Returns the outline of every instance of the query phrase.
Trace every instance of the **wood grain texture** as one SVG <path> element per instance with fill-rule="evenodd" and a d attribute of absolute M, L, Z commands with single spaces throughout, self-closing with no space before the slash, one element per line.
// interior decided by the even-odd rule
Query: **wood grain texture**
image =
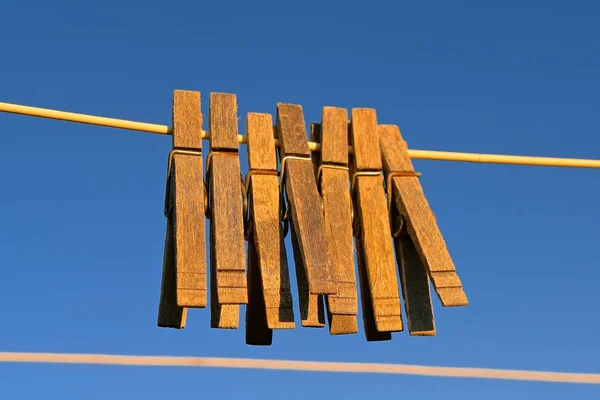
<path fill-rule="evenodd" d="M 239 305 L 235 304 L 220 304 L 218 298 L 218 282 L 216 278 L 215 243 L 212 239 L 210 242 L 210 263 L 211 271 L 210 282 L 211 328 L 228 329 L 237 329 L 239 326 Z M 214 234 L 211 223 L 211 236 L 215 235 Z"/>
<path fill-rule="evenodd" d="M 394 241 L 396 250 L 397 258 L 400 268 L 400 277 L 405 308 L 408 324 L 408 331 L 411 336 L 434 336 L 436 332 L 427 271 L 421 261 L 410 236 L 406 233 L 402 233 Z"/>
<path fill-rule="evenodd" d="M 279 186 L 277 176 L 255 175 L 251 177 L 250 195 L 252 199 L 250 203 L 251 218 L 253 219 L 253 241 L 257 249 L 261 285 L 267 310 L 268 324 L 271 329 L 290 329 L 294 328 L 293 304 L 288 266 L 279 217 Z"/>
<path fill-rule="evenodd" d="M 248 240 L 248 303 L 246 307 L 246 314 L 245 318 L 246 326 L 245 336 L 246 344 L 260 346 L 268 346 L 272 344 L 273 331 L 269 328 L 267 318 L 265 299 L 263 293 L 259 267 L 258 257 L 253 240 Z"/>
<path fill-rule="evenodd" d="M 245 247 L 243 233 L 243 214 L 240 171 L 240 163 L 237 152 L 226 154 L 218 153 L 213 155 L 210 174 L 211 234 L 211 240 L 214 244 L 216 275 L 218 286 L 218 299 L 221 304 L 246 304 L 247 300 L 246 286 Z"/>
<path fill-rule="evenodd" d="M 366 339 L 368 342 L 381 341 L 388 341 L 392 339 L 392 333 L 388 331 L 386 332 L 381 332 L 377 330 L 376 320 L 374 312 L 372 295 L 368 283 L 368 275 L 366 267 L 366 262 L 362 250 L 362 246 L 358 245 L 357 248 L 357 259 L 361 297 L 363 326 Z"/>
<path fill-rule="evenodd" d="M 383 186 L 382 176 L 357 176 L 355 183 L 354 194 L 355 216 L 358 220 L 360 225 L 360 235 L 357 241 L 364 263 L 364 274 L 359 275 L 366 277 L 366 282 L 361 283 L 361 288 L 367 287 L 371 293 L 372 309 L 375 320 L 375 327 L 378 332 L 395 332 L 403 330 L 399 291 L 386 198 Z M 364 152 L 362 148 L 379 142 L 374 112 L 352 109 L 351 142 L 354 147 L 355 153 L 352 172 L 362 170 L 361 166 L 371 169 L 379 164 L 366 156 L 374 157 L 380 160 L 380 153 L 374 156 L 370 150 Z M 362 160 L 359 164 L 355 158 L 361 154 Z M 366 306 L 363 301 L 363 311 Z"/>
<path fill-rule="evenodd" d="M 173 223 L 173 231 L 175 243 L 175 253 L 177 296 L 177 304 L 182 307 L 206 307 L 206 297 L 207 286 L 205 223 L 204 209 L 205 205 L 203 181 L 202 156 L 177 154 L 173 158 L 172 167 L 174 198 Z M 173 143 L 176 148 L 183 147 L 201 152 L 201 146 L 202 116 L 200 110 L 200 93 L 188 91 L 175 91 L 173 105 Z"/>
<path fill-rule="evenodd" d="M 396 177 L 392 180 L 394 195 L 394 202 L 399 212 L 406 220 L 408 232 L 420 256 L 422 262 L 426 267 L 435 290 L 443 306 L 468 306 L 468 301 L 444 240 L 442 236 L 433 213 L 426 199 L 418 177 Z M 414 171 L 413 166 L 407 151 L 407 145 L 402 139 L 398 127 L 393 125 L 379 125 L 379 131 L 382 154 L 386 171 Z"/>
<path fill-rule="evenodd" d="M 301 323 L 302 327 L 308 327 L 321 328 L 325 326 L 325 315 L 324 308 L 326 295 L 320 295 L 310 294 L 308 288 L 308 280 L 305 269 L 297 267 L 301 264 L 300 251 L 297 239 L 297 235 L 293 232 L 292 226 L 292 243 L 296 268 L 296 277 L 299 295 L 299 304 Z M 316 141 L 320 141 L 320 124 L 310 124 L 310 136 L 312 141 L 316 137 Z M 315 175 L 316 176 L 318 167 L 317 166 L 320 162 L 320 153 L 312 152 L 311 158 Z M 339 323 L 336 319 L 336 327 Z M 317 188 L 319 183 L 317 180 Z M 332 325 L 330 320 L 329 324 Z"/>
<path fill-rule="evenodd" d="M 358 313 L 358 304 L 356 278 L 354 259 L 354 240 L 352 230 L 351 199 L 349 189 L 349 175 L 348 171 L 323 167 L 319 184 L 323 203 L 323 211 L 325 220 L 328 248 L 335 276 L 337 287 L 337 294 L 326 296 L 327 315 L 330 334 L 334 335 L 358 333 L 357 317 Z M 313 124 L 311 131 L 311 139 L 321 142 L 321 152 L 320 157 L 313 153 L 313 160 L 316 166 L 321 165 L 327 166 L 333 164 L 344 167 L 348 167 L 348 115 L 346 109 L 331 107 L 324 107 L 321 125 Z"/>
<path fill-rule="evenodd" d="M 210 100 L 209 123 L 211 139 L 210 140 L 211 150 L 232 150 L 236 151 L 239 149 L 238 134 L 237 108 L 236 95 L 223 93 L 210 93 Z"/>
<path fill-rule="evenodd" d="M 202 149 L 202 119 L 200 97 L 200 92 L 191 91 L 175 90 L 173 97 L 172 119 L 173 127 L 172 144 L 173 148 L 190 149 Z"/>
<path fill-rule="evenodd" d="M 211 152 L 213 152 L 209 173 L 210 190 L 211 270 L 211 290 L 216 290 L 216 297 L 211 292 L 211 326 L 221 328 L 237 328 L 239 321 L 239 304 L 246 304 L 248 300 L 247 288 L 245 246 L 243 227 L 243 213 L 241 188 L 240 162 L 237 150 L 237 116 L 235 95 L 211 93 L 210 115 L 211 137 Z"/>
<path fill-rule="evenodd" d="M 177 305 L 185 307 L 195 307 L 202 308 L 206 307 L 207 287 L 206 277 L 207 273 L 206 259 L 205 217 L 204 212 L 205 206 L 202 164 L 202 158 L 198 156 L 186 155 L 174 155 L 172 167 L 174 197 L 173 222 L 173 232 L 175 244 L 175 259 L 177 275 Z"/>
<path fill-rule="evenodd" d="M 160 327 L 182 329 L 186 326 L 187 308 L 177 306 L 176 275 L 174 252 L 173 224 L 171 219 L 168 219 L 163 262 L 163 266 L 158 318 L 157 325 Z"/>
<path fill-rule="evenodd" d="M 356 189 L 356 210 L 360 225 L 360 242 L 361 250 L 364 256 L 368 284 L 373 304 L 373 312 L 375 316 L 378 331 L 403 331 L 400 303 L 400 294 L 398 285 L 394 255 L 386 201 L 381 179 L 377 177 L 362 176 L 357 178 Z"/>
<path fill-rule="evenodd" d="M 311 160 L 287 159 L 284 176 L 287 197 L 290 202 L 291 217 L 297 241 L 298 254 L 296 268 L 304 268 L 310 295 L 336 294 L 335 276 L 333 272 L 327 248 L 325 222 L 322 210 L 322 202 L 319 194 Z M 297 105 L 286 105 L 278 104 L 277 113 L 277 134 L 280 141 L 280 156 L 282 160 L 287 156 L 300 154 L 308 156 L 308 141 L 306 136 L 304 120 L 301 107 Z"/>
<path fill-rule="evenodd" d="M 206 307 L 207 298 L 206 265 L 206 254 L 204 208 L 205 201 L 204 196 L 202 161 L 201 155 L 175 154 L 168 175 L 167 196 L 169 207 L 163 265 L 163 274 L 159 304 L 158 325 L 163 327 L 184 328 L 188 307 Z M 202 116 L 200 110 L 200 93 L 187 91 L 175 91 L 173 99 L 173 148 L 192 150 L 201 152 L 201 144 Z"/>
<path fill-rule="evenodd" d="M 323 107 L 321 126 L 321 151 L 320 153 L 321 163 L 330 164 L 348 165 L 348 112 L 345 108 L 331 107 Z"/>
<path fill-rule="evenodd" d="M 405 226 L 403 226 L 400 235 L 394 239 L 397 260 L 400 272 L 400 279 L 408 325 L 408 331 L 411 336 L 434 336 L 436 332 L 433 308 L 429 286 L 429 278 L 425 267 Z M 395 221 L 400 215 L 394 199 L 401 194 L 397 191 L 392 191 L 393 202 L 391 212 Z M 388 174 L 395 171 L 405 171 L 403 170 L 389 170 L 390 164 L 384 161 L 384 171 Z M 397 151 L 397 148 L 391 149 L 382 145 L 382 154 L 391 151 Z M 392 178 L 402 180 L 416 178 L 408 176 Z M 380 141 L 383 142 L 384 132 L 380 132 Z"/>
<path fill-rule="evenodd" d="M 293 226 L 293 220 L 290 224 L 290 228 L 292 240 L 292 244 L 298 290 L 299 305 L 301 324 L 302 327 L 322 328 L 325 327 L 325 318 L 323 296 L 310 294 L 306 269 L 302 267 L 302 261 L 300 257 L 301 252 L 299 248 L 298 238 Z"/>
<path fill-rule="evenodd" d="M 376 112 L 374 109 L 360 108 L 354 108 L 351 112 L 352 116 L 351 123 L 351 132 L 359 132 L 359 134 L 352 134 L 352 144 L 354 148 L 353 160 L 354 166 L 358 171 L 377 170 L 382 170 L 381 157 L 378 142 L 374 139 L 378 138 Z"/>
<path fill-rule="evenodd" d="M 267 325 L 269 329 L 291 329 L 295 326 L 289 273 L 279 214 L 279 181 L 277 175 L 265 175 L 255 174 L 250 177 L 249 200 L 249 208 L 253 231 L 248 243 L 256 249 L 257 274 L 253 275 L 253 279 L 257 279 L 262 292 L 263 308 L 266 308 Z M 248 146 L 248 154 L 251 170 L 276 171 L 277 165 L 275 157 L 275 149 L 271 116 L 267 114 L 249 114 L 247 118 Z"/>
<path fill-rule="evenodd" d="M 335 274 L 335 279 L 337 286 L 337 294 L 327 296 L 328 316 L 331 334 L 348 334 L 357 333 L 358 329 L 357 325 L 358 305 L 356 277 L 354 258 L 354 243 L 352 233 L 352 218 L 350 210 L 350 196 L 348 188 L 348 171 L 324 169 L 322 173 L 322 192 L 324 204 L 324 212 L 327 230 L 328 244 Z"/>
<path fill-rule="evenodd" d="M 262 170 L 277 170 L 277 154 L 275 145 L 272 118 L 270 114 L 252 113 L 248 113 L 246 122 L 247 146 L 249 169 Z"/>
<path fill-rule="evenodd" d="M 280 153 L 284 155 L 309 156 L 310 154 L 306 134 L 306 130 L 302 107 L 299 105 L 277 103 L 277 132 L 280 143 Z"/>

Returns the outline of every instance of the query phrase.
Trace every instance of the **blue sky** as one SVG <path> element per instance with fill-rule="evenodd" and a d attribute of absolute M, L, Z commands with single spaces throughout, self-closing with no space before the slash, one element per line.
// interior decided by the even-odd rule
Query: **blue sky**
<path fill-rule="evenodd" d="M 471 303 L 467 308 L 444 309 L 434 297 L 437 337 L 421 338 L 398 333 L 391 342 L 366 343 L 363 334 L 330 338 L 326 329 L 276 332 L 272 348 L 254 348 L 244 345 L 244 332 L 209 329 L 209 310 L 192 310 L 183 332 L 156 328 L 165 224 L 163 213 L 165 168 L 171 141 L 168 137 L 3 114 L 0 118 L 0 164 L 5 192 L 0 198 L 0 252 L 3 266 L 0 270 L 0 351 L 85 352 L 325 360 L 589 372 L 600 372 L 599 320 L 597 307 L 599 202 L 598 171 L 588 170 L 414 161 Z M 199 90 L 206 101 L 211 91 L 237 93 L 241 130 L 248 112 L 274 112 L 277 101 L 302 104 L 307 121 L 318 121 L 323 105 L 376 108 L 379 122 L 398 124 L 411 148 L 437 150 L 592 158 L 599 158 L 600 102 L 600 5 L 595 1 L 413 2 L 282 2 L 106 1 L 100 2 L 3 0 L 0 9 L 0 101 L 165 124 L 170 124 L 173 89 Z M 200 396 L 275 399 L 397 397 L 487 399 L 515 398 L 598 399 L 598 386 L 416 377 L 231 370 L 0 364 L 0 397 L 14 399 L 194 398 Z"/>

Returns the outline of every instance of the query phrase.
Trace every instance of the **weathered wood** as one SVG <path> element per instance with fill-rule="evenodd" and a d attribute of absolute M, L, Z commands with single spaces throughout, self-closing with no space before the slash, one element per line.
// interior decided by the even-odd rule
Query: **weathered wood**
<path fill-rule="evenodd" d="M 186 326 L 187 308 L 177 306 L 176 275 L 174 251 L 173 225 L 172 220 L 168 218 L 164 252 L 162 277 L 158 319 L 157 323 L 159 327 L 182 329 Z"/>
<path fill-rule="evenodd" d="M 410 236 L 404 231 L 394 240 L 397 258 L 400 269 L 400 278 L 402 289 L 402 294 L 404 301 L 408 324 L 408 331 L 411 336 L 434 336 L 436 332 L 433 309 L 432 305 L 427 272 L 421 261 Z"/>
<path fill-rule="evenodd" d="M 206 262 L 205 214 L 204 184 L 202 177 L 202 160 L 201 156 L 179 155 L 174 155 L 172 168 L 174 196 L 173 223 L 173 231 L 175 243 L 175 257 L 177 276 L 177 305 L 184 307 L 193 307 L 202 308 L 206 307 L 206 293 L 207 289 L 206 278 L 207 271 Z"/>
<path fill-rule="evenodd" d="M 201 147 L 202 116 L 200 110 L 200 93 L 176 90 L 173 96 L 173 155 L 168 175 L 167 196 L 167 228 L 165 244 L 165 254 L 163 264 L 163 279 L 159 307 L 158 326 L 181 328 L 185 325 L 186 307 L 197 307 L 202 308 L 206 306 L 206 269 L 204 217 L 205 198 L 204 194 Z M 186 150 L 198 154 L 177 154 L 176 150 Z"/>
<path fill-rule="evenodd" d="M 321 143 L 320 162 L 326 164 L 334 164 L 347 166 L 349 157 L 348 152 L 348 114 L 347 109 L 335 107 L 323 107 L 322 119 L 320 128 L 322 137 L 320 141 Z"/>
<path fill-rule="evenodd" d="M 354 261 L 354 246 L 352 228 L 351 199 L 349 189 L 349 170 L 338 169 L 334 167 L 348 168 L 348 114 L 346 108 L 324 107 L 321 124 L 311 124 L 311 140 L 321 142 L 321 153 L 314 152 L 312 156 L 316 167 L 318 183 L 323 201 L 323 208 L 327 237 L 327 243 L 337 284 L 337 294 L 326 296 L 327 314 L 330 334 L 334 335 L 358 333 L 357 317 L 358 307 L 356 276 Z"/>
<path fill-rule="evenodd" d="M 277 175 L 277 164 L 271 116 L 267 114 L 249 113 L 247 117 L 248 155 L 250 170 L 248 200 L 252 231 L 248 239 L 248 245 L 255 253 L 255 259 L 251 260 L 249 251 L 249 262 L 256 262 L 256 271 L 248 274 L 249 286 L 254 290 L 261 290 L 261 295 L 255 297 L 249 296 L 246 319 L 255 315 L 260 319 L 265 312 L 268 329 L 294 329 L 293 305 L 287 259 L 281 229 L 279 210 L 279 183 Z M 256 307 L 267 308 L 260 312 L 248 314 L 250 309 Z M 254 304 L 261 301 L 262 305 Z"/>
<path fill-rule="evenodd" d="M 354 108 L 352 112 L 350 136 L 354 151 L 352 166 L 352 173 L 369 171 L 380 174 L 376 176 L 357 176 L 355 180 L 354 195 L 355 216 L 358 220 L 360 225 L 360 235 L 357 241 L 364 261 L 364 274 L 360 274 L 362 279 L 366 278 L 366 282 L 361 282 L 361 288 L 367 287 L 371 294 L 372 310 L 375 320 L 375 327 L 378 332 L 395 332 L 403 330 L 399 292 L 392 242 L 390 238 L 391 231 L 381 171 L 381 157 L 379 151 L 379 142 L 375 109 Z M 368 305 L 363 302 L 363 312 Z M 371 148 L 376 147 L 377 152 Z"/>
<path fill-rule="evenodd" d="M 296 268 L 304 268 L 308 283 L 309 295 L 336 294 L 335 276 L 333 273 L 327 249 L 325 223 L 322 211 L 322 203 L 318 190 L 310 158 L 304 160 L 292 159 L 286 159 L 283 179 L 285 183 L 286 192 L 290 205 L 290 216 L 297 240 L 299 257 L 295 257 L 301 262 L 296 264 Z M 280 158 L 282 162 L 288 156 L 309 156 L 309 152 L 302 107 L 298 105 L 289 105 L 279 103 L 277 107 L 277 134 L 280 141 Z"/>
<path fill-rule="evenodd" d="M 394 196 L 394 202 L 400 214 L 404 216 L 409 234 L 421 259 L 427 270 L 435 290 L 443 306 L 465 306 L 469 304 L 452 260 L 438 226 L 434 215 L 426 199 L 418 177 L 394 177 L 392 181 Z M 403 141 L 398 127 L 393 125 L 379 125 L 380 142 L 384 164 L 385 171 L 414 171 L 412 163 L 408 154 L 406 143 Z"/>
<path fill-rule="evenodd" d="M 279 150 L 281 159 L 285 156 L 309 156 L 310 152 L 306 135 L 305 120 L 304 122 L 303 111 L 301 105 L 287 104 L 277 103 L 277 136 L 279 140 Z"/>
<path fill-rule="evenodd" d="M 175 90 L 173 98 L 172 119 L 173 123 L 172 148 L 201 150 L 202 146 L 202 116 L 200 106 L 200 92 L 192 91 Z"/>
<path fill-rule="evenodd" d="M 368 276 L 366 268 L 364 256 L 362 250 L 362 246 L 357 246 L 357 260 L 359 275 L 359 280 L 361 297 L 363 326 L 367 342 L 380 341 L 388 341 L 392 339 L 392 332 L 378 332 L 376 324 L 376 320 L 373 308 L 373 301 L 371 291 L 368 285 Z"/>
<path fill-rule="evenodd" d="M 237 151 L 239 149 L 238 134 L 237 105 L 235 94 L 217 93 L 210 93 L 210 99 L 209 122 L 211 135 L 210 142 L 211 150 L 219 150 L 221 149 Z"/>
<path fill-rule="evenodd" d="M 363 108 L 352 108 L 351 132 L 351 142 L 354 149 L 353 160 L 353 166 L 358 171 L 377 171 L 382 170 L 382 165 L 380 152 L 376 140 L 378 135 L 377 130 L 376 110 Z"/>
<path fill-rule="evenodd" d="M 238 156 L 236 100 L 233 94 L 211 93 L 209 120 L 211 136 L 211 159 L 208 173 L 210 190 L 211 268 L 211 290 L 216 290 L 216 297 L 211 292 L 211 326 L 217 328 L 237 328 L 239 323 L 239 305 L 248 303 L 243 225 L 243 212 L 241 192 L 240 161 Z"/>
<path fill-rule="evenodd" d="M 273 128 L 272 118 L 270 114 L 254 113 L 248 113 L 246 123 L 248 162 L 250 170 L 277 170 L 277 153 L 275 145 L 275 138 Z"/>
<path fill-rule="evenodd" d="M 293 252 L 298 290 L 298 295 L 301 325 L 302 327 L 325 328 L 325 318 L 323 296 L 319 295 L 309 294 L 308 280 L 305 268 L 302 268 L 302 260 L 300 257 L 301 252 L 299 248 L 298 238 L 294 228 L 294 222 L 291 220 L 290 225 L 291 237 Z"/>
<path fill-rule="evenodd" d="M 210 283 L 211 327 L 213 328 L 228 329 L 237 329 L 239 326 L 239 305 L 231 304 L 220 304 L 218 297 L 218 282 L 216 278 L 215 246 L 213 239 L 210 242 L 210 263 L 211 271 Z M 211 226 L 211 236 L 215 235 Z"/>
<path fill-rule="evenodd" d="M 434 336 L 436 331 L 427 271 L 414 245 L 413 240 L 407 232 L 405 218 L 400 214 L 395 202 L 400 193 L 393 190 L 393 180 L 398 179 L 417 179 L 409 174 L 413 169 L 407 170 L 390 169 L 390 163 L 383 161 L 386 177 L 386 182 L 392 183 L 388 191 L 390 206 L 390 212 L 392 216 L 392 231 L 398 230 L 394 239 L 397 260 L 400 272 L 400 279 L 408 325 L 408 331 L 411 336 Z M 381 154 L 385 157 L 386 153 L 398 151 L 387 146 L 393 143 L 384 144 L 386 132 L 380 131 Z M 393 177 L 394 172 L 409 175 Z M 393 146 L 401 145 L 399 135 L 398 142 L 394 142 Z"/>

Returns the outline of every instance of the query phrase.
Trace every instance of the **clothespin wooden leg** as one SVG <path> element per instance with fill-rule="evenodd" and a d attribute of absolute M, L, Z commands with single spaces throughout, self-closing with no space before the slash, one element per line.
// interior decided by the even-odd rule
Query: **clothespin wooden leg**
<path fill-rule="evenodd" d="M 436 332 L 427 272 L 421 261 L 410 236 L 404 231 L 400 231 L 394 240 L 397 258 L 400 269 L 400 278 L 402 287 L 402 291 L 407 317 L 409 334 L 412 336 L 434 336 Z"/>
<path fill-rule="evenodd" d="M 377 328 L 372 295 L 369 285 L 368 275 L 365 258 L 362 250 L 362 246 L 358 245 L 357 248 L 357 260 L 361 295 L 362 315 L 364 330 L 366 339 L 368 342 L 377 341 L 387 341 L 392 339 L 392 331 L 378 331 Z"/>
<path fill-rule="evenodd" d="M 248 221 L 246 225 L 246 236 L 248 243 L 248 277 L 249 297 L 246 309 L 246 344 L 270 345 L 272 341 L 272 329 L 294 329 L 293 305 L 287 261 L 280 221 L 280 196 L 276 154 L 271 116 L 267 114 L 248 113 L 247 121 L 249 173 L 246 177 L 245 184 L 247 195 Z"/>
<path fill-rule="evenodd" d="M 359 263 L 362 289 L 367 288 L 370 292 L 376 332 L 397 332 L 403 330 L 399 292 L 392 242 L 390 240 L 391 232 L 385 194 L 383 186 L 382 167 L 375 110 L 356 108 L 352 110 L 351 129 L 351 139 L 354 150 L 353 163 L 352 189 L 354 193 L 355 218 L 358 218 L 360 230 L 357 245 L 363 264 Z M 369 306 L 363 302 L 363 312 Z"/>
<path fill-rule="evenodd" d="M 174 251 L 175 253 L 174 245 L 172 221 L 168 218 L 163 261 L 163 267 L 158 319 L 158 326 L 178 329 L 182 329 L 186 326 L 187 308 L 177 306 L 176 279 L 176 273 Z"/>
<path fill-rule="evenodd" d="M 402 146 L 401 139 L 399 135 L 393 139 L 387 137 L 388 133 L 380 126 L 378 126 L 385 174 L 391 224 L 399 269 L 403 296 L 408 323 L 408 328 L 410 336 L 434 336 L 436 331 L 428 277 L 426 269 L 422 262 L 411 237 L 408 233 L 404 218 L 396 205 L 396 200 L 401 194 L 393 189 L 393 180 L 417 179 L 418 174 L 414 173 L 411 165 L 409 170 L 400 170 L 401 165 L 399 156 Z"/>
<path fill-rule="evenodd" d="M 309 285 L 306 268 L 302 268 L 301 250 L 295 230 L 293 221 L 290 221 L 290 228 L 292 240 L 292 244 L 297 282 L 298 288 L 298 294 L 300 306 L 301 324 L 304 327 L 308 327 L 321 328 L 325 326 L 325 322 L 324 303 L 322 295 L 309 294 Z"/>
<path fill-rule="evenodd" d="M 324 315 L 318 295 L 337 293 L 335 276 L 328 253 L 324 217 L 322 211 L 322 201 L 318 192 L 308 145 L 302 107 L 298 105 L 277 104 L 277 134 L 280 142 L 281 176 L 281 184 L 285 186 L 289 207 L 290 228 L 292 232 L 292 241 L 294 245 L 294 256 L 297 274 L 302 326 L 324 327 Z"/>
<path fill-rule="evenodd" d="M 173 149 L 169 156 L 165 210 L 167 221 L 167 228 L 158 321 L 158 326 L 182 329 L 185 325 L 186 307 L 197 307 L 202 308 L 206 306 L 206 270 L 204 216 L 205 201 L 202 174 L 202 154 L 201 147 L 202 117 L 200 111 L 200 92 L 178 91 L 174 92 L 173 109 Z"/>
<path fill-rule="evenodd" d="M 354 261 L 354 246 L 352 230 L 352 206 L 349 188 L 348 147 L 348 113 L 346 109 L 331 107 L 324 107 L 321 124 L 311 124 L 311 140 L 321 142 L 321 152 L 313 152 L 312 156 L 316 169 L 317 182 L 323 201 L 323 209 L 326 228 L 328 248 L 336 278 L 338 294 L 326 296 L 327 312 L 330 334 L 335 335 L 357 333 L 358 329 L 357 321 L 358 307 L 356 276 Z"/>
<path fill-rule="evenodd" d="M 398 211 L 405 221 L 407 231 L 410 236 L 421 261 L 425 265 L 435 290 L 443 306 L 466 306 L 468 302 L 467 298 L 434 216 L 428 204 L 417 176 L 392 176 L 391 183 L 394 195 L 393 199 Z M 406 143 L 402 139 L 398 126 L 388 125 L 379 126 L 380 141 L 385 170 L 389 176 L 395 172 L 402 171 L 410 173 L 414 171 L 408 152 Z"/>
<path fill-rule="evenodd" d="M 243 225 L 242 187 L 240 165 L 238 154 L 239 145 L 237 139 L 238 134 L 236 97 L 232 94 L 210 93 L 210 104 L 209 122 L 211 135 L 209 159 L 207 161 L 207 169 L 210 201 L 209 208 L 211 239 L 211 326 L 217 328 L 236 329 L 239 324 L 239 305 L 248 303 L 245 261 L 245 251 Z"/>
<path fill-rule="evenodd" d="M 251 239 L 248 243 L 248 303 L 246 307 L 246 332 L 245 334 L 246 344 L 253 345 L 262 345 L 267 346 L 272 344 L 273 331 L 269 328 L 267 318 L 267 310 L 261 282 L 258 257 L 254 243 Z"/>

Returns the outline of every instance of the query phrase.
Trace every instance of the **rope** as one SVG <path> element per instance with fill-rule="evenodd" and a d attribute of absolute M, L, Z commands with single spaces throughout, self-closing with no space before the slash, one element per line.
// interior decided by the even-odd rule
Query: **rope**
<path fill-rule="evenodd" d="M 24 353 L 2 352 L 0 356 L 0 362 L 9 363 L 47 363 L 70 364 L 114 365 L 129 366 L 196 367 L 275 370 L 352 373 L 391 374 L 461 378 L 474 378 L 565 383 L 584 384 L 600 384 L 600 374 L 594 374 L 534 371 L 473 368 L 443 367 L 391 364 L 327 362 L 226 358 L 175 357 L 171 356 L 144 356 L 122 355 L 82 354 L 54 353 Z"/>
<path fill-rule="evenodd" d="M 414 159 L 421 159 L 446 161 L 501 164 L 585 168 L 600 168 L 600 160 L 588 159 L 560 158 L 487 154 L 418 150 L 408 149 L 409 156 Z M 4 112 L 87 124 L 166 135 L 172 134 L 172 128 L 165 125 L 154 124 L 75 113 L 0 102 L 0 112 Z M 320 151 L 320 143 L 314 142 L 308 142 L 310 151 Z M 247 137 L 243 135 L 238 135 L 238 143 L 247 143 Z M 202 139 L 210 140 L 210 132 L 202 131 Z M 352 147 L 349 147 L 349 153 L 353 152 Z M 279 146 L 277 138 L 274 145 Z"/>

